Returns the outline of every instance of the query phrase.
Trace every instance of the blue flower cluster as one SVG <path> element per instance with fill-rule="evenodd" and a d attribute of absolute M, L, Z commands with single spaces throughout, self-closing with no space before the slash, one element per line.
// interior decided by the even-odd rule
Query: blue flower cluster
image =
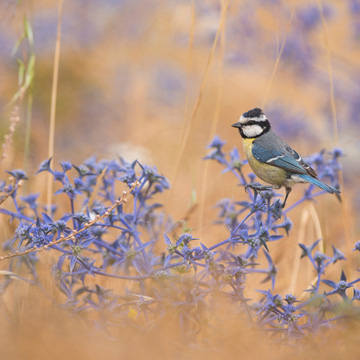
<path fill-rule="evenodd" d="M 338 282 L 324 278 L 326 268 L 337 262 L 346 260 L 341 251 L 333 247 L 333 255 L 329 256 L 316 250 L 319 240 L 310 246 L 301 244 L 302 256 L 309 260 L 317 276 L 306 300 L 299 300 L 292 294 L 273 294 L 278 271 L 269 251 L 269 244 L 280 239 L 291 231 L 293 225 L 287 214 L 292 208 L 321 194 L 311 185 L 306 188 L 303 198 L 287 209 L 282 209 L 278 194 L 271 189 L 264 190 L 256 186 L 254 174 L 247 175 L 242 171 L 246 161 L 241 159 L 236 148 L 226 155 L 223 142 L 216 136 L 209 146 L 209 154 L 204 158 L 215 160 L 224 167 L 224 172 L 231 172 L 245 189 L 242 201 L 223 199 L 217 205 L 219 212 L 216 223 L 226 226 L 228 237 L 211 246 L 207 245 L 210 241 L 195 238 L 189 230 L 178 234 L 178 227 L 155 200 L 157 195 L 170 187 L 167 179 L 152 167 L 124 160 L 108 161 L 91 158 L 78 167 L 68 162 L 60 162 L 61 171 L 53 170 L 50 159 L 42 163 L 38 172 L 49 172 L 60 186 L 54 196 L 67 196 L 70 210 L 60 214 L 56 206 L 52 206 L 49 216 L 37 202 L 39 194 L 18 197 L 16 190 L 10 195 L 14 206 L 1 207 L 0 212 L 7 215 L 16 226 L 14 236 L 3 245 L 7 250 L 20 255 L 10 260 L 10 269 L 13 273 L 19 263 L 26 266 L 30 275 L 28 280 L 38 284 L 36 265 L 40 258 L 35 250 L 42 248 L 57 252 L 58 257 L 51 273 L 58 288 L 64 295 L 62 306 L 73 313 L 87 315 L 92 319 L 97 314 L 97 324 L 104 328 L 133 321 L 137 318 L 155 321 L 170 312 L 177 315 L 180 326 L 189 330 L 188 335 L 194 334 L 207 324 L 207 312 L 211 311 L 212 294 L 221 294 L 242 309 L 245 317 L 262 328 L 284 336 L 299 338 L 322 327 L 329 327 L 330 323 L 360 312 L 354 301 L 360 300 L 360 290 L 353 287 L 360 279 L 348 281 L 343 271 Z M 330 153 L 320 152 L 307 160 L 318 170 L 319 177 L 338 186 L 339 157 L 343 154 L 336 149 Z M 263 276 L 263 283 L 270 282 L 272 290 L 258 289 L 263 298 L 257 303 L 244 295 L 250 273 Z M 109 277 L 127 282 L 122 295 L 115 295 L 112 291 L 97 284 L 100 277 Z M 132 189 L 132 204 L 120 204 L 118 195 L 124 187 Z M 18 181 L 26 179 L 24 171 L 17 170 L 10 173 Z M 264 254 L 267 265 L 258 263 L 259 254 Z M 11 284 L 12 279 L 6 279 L 3 289 Z M 29 249 L 35 249 L 33 253 L 20 254 Z M 360 251 L 359 241 L 353 251 Z M 353 288 L 353 295 L 349 296 L 349 288 Z M 95 281 L 89 281 L 88 276 L 95 277 Z M 325 285 L 330 291 L 324 291 Z"/>

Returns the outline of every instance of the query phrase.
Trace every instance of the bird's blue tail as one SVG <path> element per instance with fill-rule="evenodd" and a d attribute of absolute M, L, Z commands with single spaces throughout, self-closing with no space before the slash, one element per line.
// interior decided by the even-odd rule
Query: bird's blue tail
<path fill-rule="evenodd" d="M 325 183 L 309 175 L 304 174 L 300 174 L 299 177 L 300 177 L 306 181 L 315 185 L 328 192 L 329 193 L 334 194 L 332 193 L 339 194 L 340 194 L 340 191 L 336 188 Z"/>

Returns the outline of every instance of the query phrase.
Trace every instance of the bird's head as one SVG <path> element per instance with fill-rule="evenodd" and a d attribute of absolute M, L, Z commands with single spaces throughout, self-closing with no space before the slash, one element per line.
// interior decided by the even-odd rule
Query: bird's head
<path fill-rule="evenodd" d="M 240 133 L 243 138 L 255 138 L 260 136 L 270 130 L 270 123 L 260 108 L 255 108 L 242 114 L 238 122 L 231 126 L 238 128 Z"/>

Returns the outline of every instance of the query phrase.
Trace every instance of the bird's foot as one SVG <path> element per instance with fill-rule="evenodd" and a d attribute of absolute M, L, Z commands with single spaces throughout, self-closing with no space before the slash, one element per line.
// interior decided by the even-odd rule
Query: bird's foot
<path fill-rule="evenodd" d="M 245 185 L 245 190 L 249 188 L 253 190 L 254 192 L 254 202 L 259 194 L 263 199 L 265 199 L 267 198 L 266 194 L 262 193 L 271 190 L 273 190 L 274 187 L 270 185 L 269 186 L 265 186 L 259 183 L 255 182 L 254 183 L 250 183 Z"/>
<path fill-rule="evenodd" d="M 271 190 L 275 188 L 272 186 L 265 186 L 259 183 L 255 182 L 256 183 L 250 183 L 245 185 L 245 189 L 250 188 L 255 191 L 259 192 L 269 190 Z"/>

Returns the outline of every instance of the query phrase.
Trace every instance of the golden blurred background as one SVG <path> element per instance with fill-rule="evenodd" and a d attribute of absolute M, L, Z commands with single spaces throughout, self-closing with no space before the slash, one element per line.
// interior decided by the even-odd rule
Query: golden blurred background
<path fill-rule="evenodd" d="M 343 150 L 343 201 L 340 205 L 334 196 L 324 195 L 314 204 L 304 203 L 290 214 L 295 230 L 270 248 L 279 270 L 275 291 L 286 293 L 293 282 L 300 253 L 297 242 L 309 244 L 322 236 L 327 251 L 334 245 L 344 252 L 348 262 L 337 264 L 326 276 L 330 277 L 344 267 L 349 278 L 356 278 L 360 260 L 351 250 L 360 233 L 359 149 L 360 125 L 360 1 L 208 0 L 89 0 L 63 1 L 61 43 L 57 92 L 54 161 L 68 160 L 77 165 L 93 155 L 110 159 L 120 156 L 153 165 L 171 181 L 171 189 L 159 198 L 174 220 L 187 219 L 195 237 L 210 245 L 226 237 L 227 231 L 213 224 L 217 211 L 213 206 L 222 198 L 241 200 L 244 193 L 230 173 L 222 174 L 219 164 L 203 162 L 209 142 L 216 133 L 225 142 L 227 151 L 237 146 L 244 158 L 240 137 L 231 126 L 244 111 L 261 106 L 277 132 L 303 156 L 338 147 Z M 29 90 L 19 103 L 21 120 L 15 132 L 9 157 L 2 163 L 1 171 L 26 167 L 30 178 L 28 191 L 35 193 L 46 186 L 45 175 L 34 176 L 40 162 L 48 157 L 49 127 L 55 43 L 58 20 L 58 0 L 2 1 L 0 8 L 0 136 L 8 132 L 12 97 L 18 90 L 18 58 L 27 63 L 33 50 L 24 41 L 13 55 L 12 50 L 24 31 L 24 15 L 33 29 L 35 62 L 32 96 L 30 151 L 25 163 L 25 140 Z M 211 358 L 216 356 L 207 350 L 184 350 L 184 345 L 175 343 L 165 329 L 152 333 L 144 333 L 143 347 L 138 345 L 135 330 L 122 329 L 123 342 L 114 343 L 103 334 L 94 335 L 84 324 L 74 324 L 36 291 L 20 286 L 11 294 L 19 298 L 3 298 L 8 303 L 15 301 L 21 326 L 20 332 L 5 324 L 0 327 L 9 351 L 3 359 L 82 358 L 116 358 L 124 352 L 124 358 L 135 359 L 145 356 L 156 359 Z M 228 308 L 222 319 L 230 324 L 222 336 L 221 354 L 252 359 L 258 334 L 249 332 L 250 341 L 244 340 L 247 325 L 235 323 Z M 297 278 L 295 292 L 299 297 L 314 277 L 310 267 L 304 266 Z M 351 358 L 355 340 L 349 335 L 347 348 L 332 346 L 333 352 L 322 348 L 324 358 L 345 355 Z M 256 349 L 269 357 L 286 358 L 292 351 L 281 346 L 279 352 L 266 342 Z M 45 285 L 51 288 L 51 255 L 40 254 Z M 289 205 L 300 198 L 304 189 L 300 184 L 291 194 Z M 2 218 L 2 238 L 10 235 Z M 262 279 L 254 277 L 251 282 L 255 290 Z M 124 284 L 111 282 L 111 288 L 121 289 Z M 323 339 L 313 339 L 320 349 Z M 45 202 L 45 190 L 39 199 Z"/>

